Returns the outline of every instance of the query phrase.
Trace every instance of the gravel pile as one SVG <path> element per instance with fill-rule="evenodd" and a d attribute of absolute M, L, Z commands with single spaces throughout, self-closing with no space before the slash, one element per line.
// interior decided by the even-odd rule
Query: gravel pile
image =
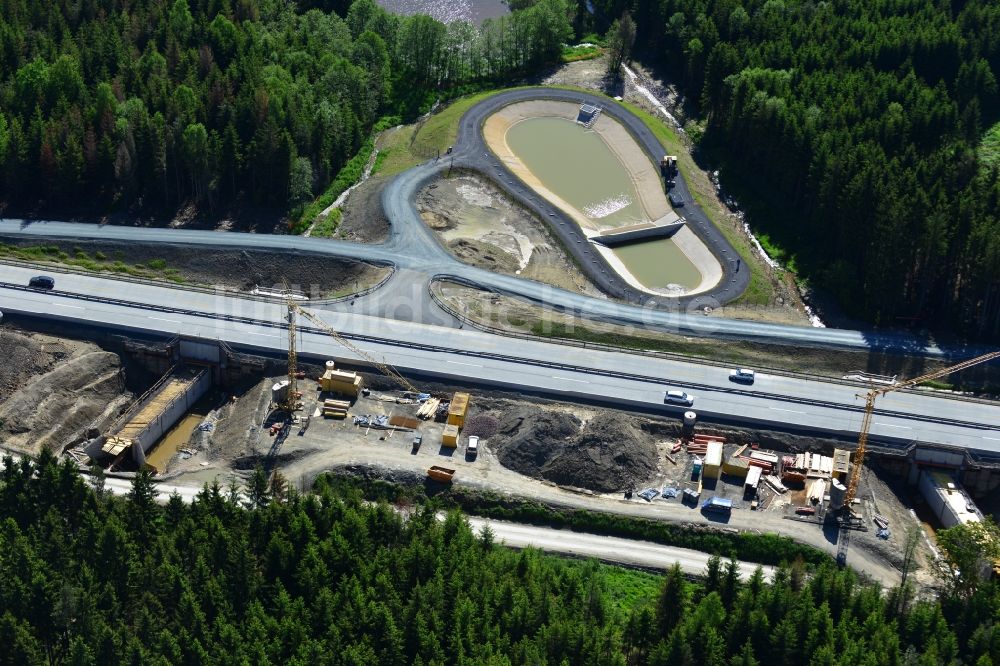
<path fill-rule="evenodd" d="M 614 492 L 642 483 L 656 474 L 657 450 L 649 437 L 630 424 L 628 418 L 607 412 L 601 412 L 584 426 L 579 419 L 568 413 L 526 409 L 510 415 L 501 420 L 498 434 L 490 442 L 502 465 L 523 474 L 552 481 L 557 484 L 584 488 L 599 492 Z"/>
<path fill-rule="evenodd" d="M 498 432 L 500 424 L 498 419 L 490 415 L 483 414 L 472 417 L 467 420 L 463 429 L 463 433 L 467 435 L 477 436 L 483 439 L 490 438 Z"/>

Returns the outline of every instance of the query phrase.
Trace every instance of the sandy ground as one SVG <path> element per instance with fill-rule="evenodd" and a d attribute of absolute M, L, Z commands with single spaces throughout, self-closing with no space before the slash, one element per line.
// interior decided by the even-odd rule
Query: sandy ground
<path fill-rule="evenodd" d="M 506 138 L 508 130 L 518 122 L 537 117 L 558 117 L 573 120 L 577 117 L 578 107 L 574 104 L 545 100 L 536 100 L 509 105 L 488 118 L 483 128 L 483 135 L 490 148 L 509 169 L 543 197 L 567 213 L 579 226 L 588 238 L 615 227 L 592 219 L 550 190 L 532 173 L 508 145 Z M 624 127 L 606 115 L 600 115 L 591 129 L 600 137 L 623 166 L 634 186 L 641 208 L 649 220 L 657 220 L 672 212 L 663 190 L 658 167 L 653 164 Z M 685 227 L 675 237 L 681 237 L 675 243 L 702 275 L 699 283 L 681 294 L 701 293 L 715 286 L 722 277 L 722 270 L 717 260 L 693 232 Z M 651 294 L 669 296 L 679 294 L 648 288 L 641 284 L 609 249 L 598 246 L 599 250 L 615 271 L 633 287 Z"/>
<path fill-rule="evenodd" d="M 702 497 L 712 494 L 734 498 L 737 507 L 729 520 L 721 525 L 678 500 L 625 500 L 620 492 L 599 493 L 570 483 L 546 480 L 545 464 L 564 476 L 568 472 L 601 484 L 600 470 L 626 464 L 638 477 L 614 475 L 637 488 L 681 487 L 690 477 L 693 457 L 683 451 L 666 457 L 680 430 L 677 422 L 628 413 L 547 401 L 522 399 L 502 392 L 473 392 L 468 418 L 492 417 L 499 426 L 497 433 L 482 440 L 479 455 L 469 455 L 464 434 L 455 449 L 441 446 L 442 422 L 419 421 L 417 430 L 424 440 L 418 450 L 412 446 L 414 432 L 404 429 L 382 431 L 354 426 L 351 417 L 357 414 L 415 416 L 417 405 L 396 402 L 401 393 L 390 389 L 385 379 L 368 376 L 373 395 L 358 399 L 346 420 L 326 419 L 314 415 L 320 396 L 313 381 L 303 381 L 304 407 L 280 448 L 271 452 L 276 440 L 257 426 L 266 420 L 271 378 L 243 387 L 235 398 L 208 416 L 215 428 L 190 446 L 197 452 L 186 461 L 176 457 L 164 477 L 177 484 L 242 483 L 270 451 L 278 469 L 293 486 L 306 490 L 323 471 L 336 470 L 413 479 L 422 479 L 431 464 L 456 469 L 455 483 L 508 495 L 533 499 L 555 506 L 593 510 L 662 520 L 785 534 L 835 555 L 837 536 L 816 523 L 786 519 L 798 495 L 768 499 L 760 511 L 751 511 L 739 480 L 726 478 L 707 485 Z M 876 512 L 889 518 L 894 533 L 890 541 L 877 540 L 873 531 L 853 533 L 848 562 L 886 584 L 896 584 L 907 525 L 917 522 L 895 490 L 874 474 L 866 474 L 859 494 L 869 515 Z M 728 436 L 726 455 L 732 454 L 739 442 L 760 442 L 761 447 L 783 452 L 816 449 L 825 443 L 761 431 L 713 428 L 704 424 L 705 431 Z M 517 440 L 519 463 L 531 465 L 531 447 L 549 457 L 529 476 L 505 467 L 500 461 L 513 436 Z M 651 460 L 609 456 L 625 431 L 640 451 L 653 451 Z M 516 422 L 548 424 L 540 430 L 519 432 L 509 429 Z M 553 432 L 566 442 L 554 460 L 550 455 Z M 446 387 L 430 385 L 420 388 L 447 398 Z M 921 566 L 929 562 L 927 546 L 921 543 L 918 550 Z M 929 573 L 921 571 L 916 580 L 930 585 Z"/>
<path fill-rule="evenodd" d="M 277 468 L 295 487 L 308 488 L 320 472 L 337 469 L 358 470 L 385 469 L 421 479 L 431 464 L 456 469 L 455 482 L 508 496 L 527 497 L 556 506 L 587 509 L 683 523 L 710 524 L 704 515 L 674 500 L 646 502 L 640 499 L 624 500 L 620 493 L 601 494 L 519 474 L 501 464 L 497 453 L 505 435 L 501 432 L 482 441 L 479 455 L 467 453 L 467 438 L 462 436 L 457 449 L 441 446 L 442 422 L 419 422 L 418 429 L 424 440 L 419 449 L 412 447 L 413 432 L 405 430 L 381 431 L 356 427 L 351 421 L 313 417 L 306 428 L 302 418 L 311 413 L 319 398 L 313 382 L 305 381 L 305 405 L 299 420 L 276 454 Z M 615 422 L 633 432 L 645 445 L 655 445 L 657 452 L 653 471 L 636 484 L 660 487 L 689 472 L 690 458 L 683 452 L 674 457 L 677 467 L 663 456 L 675 436 L 676 424 L 631 414 L 541 401 L 529 401 L 473 392 L 469 418 L 484 414 L 496 417 L 500 423 L 543 411 L 585 436 L 594 433 L 598 423 Z M 224 485 L 234 479 L 244 478 L 258 459 L 253 453 L 266 454 L 275 440 L 265 432 L 257 444 L 250 426 L 261 414 L 261 393 L 269 379 L 244 392 L 233 404 L 224 408 L 209 442 L 196 456 L 171 468 L 172 483 L 202 483 L 217 479 Z M 784 519 L 785 510 L 777 506 L 772 510 L 756 511 L 737 509 L 725 527 L 783 533 L 833 554 L 836 548 L 819 525 Z M 400 392 L 373 390 L 371 398 L 359 399 L 350 414 L 415 415 L 417 406 L 394 403 Z M 852 564 L 889 585 L 898 579 L 895 570 L 883 560 L 883 553 L 858 545 L 852 552 Z M 581 454 L 574 459 L 577 465 L 596 469 L 608 461 Z M 885 514 L 894 500 L 892 493 L 878 495 L 879 510 Z M 594 441 L 585 438 L 576 440 L 581 452 L 593 452 Z M 727 491 L 720 486 L 714 491 L 723 494 L 739 492 L 738 481 Z M 542 450 L 551 443 L 537 440 L 536 445 Z M 574 453 L 572 447 L 565 452 L 568 460 Z"/>
<path fill-rule="evenodd" d="M 462 174 L 434 182 L 418 194 L 417 207 L 424 221 L 456 257 L 467 263 L 503 273 L 516 275 L 591 296 L 604 296 L 567 256 L 542 223 L 529 212 L 512 202 L 496 188 L 480 177 L 470 174 Z"/>
<path fill-rule="evenodd" d="M 94 344 L 35 333 L 21 333 L 6 327 L 0 334 L 0 353 L 6 361 L 0 366 L 0 440 L 5 448 L 22 453 L 37 454 L 43 447 L 59 451 L 65 446 L 82 438 L 89 427 L 101 428 L 112 421 L 127 405 L 132 397 L 125 384 L 121 361 L 117 354 L 104 351 Z"/>

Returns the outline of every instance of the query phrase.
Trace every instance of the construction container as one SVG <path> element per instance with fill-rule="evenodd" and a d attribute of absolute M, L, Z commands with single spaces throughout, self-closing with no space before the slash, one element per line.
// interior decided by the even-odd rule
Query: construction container
<path fill-rule="evenodd" d="M 740 478 L 746 477 L 748 473 L 748 469 L 749 465 L 746 459 L 734 456 L 724 462 L 722 469 L 723 473 Z"/>
<path fill-rule="evenodd" d="M 762 468 L 754 466 L 754 467 L 748 469 L 746 478 L 744 484 L 744 493 L 752 493 L 756 492 L 762 477 Z"/>
<path fill-rule="evenodd" d="M 427 472 L 428 477 L 434 480 L 442 482 L 451 482 L 456 471 L 455 469 L 447 468 L 435 465 L 430 467 Z"/>
<path fill-rule="evenodd" d="M 709 478 L 720 479 L 721 473 L 723 450 L 723 443 L 719 441 L 710 441 L 707 446 L 704 463 L 704 475 Z"/>
<path fill-rule="evenodd" d="M 837 478 L 846 477 L 849 471 L 850 461 L 850 451 L 841 449 L 835 449 L 833 459 L 833 468 L 832 470 L 833 476 Z"/>
<path fill-rule="evenodd" d="M 457 425 L 448 424 L 445 427 L 442 434 L 442 445 L 451 448 L 457 448 L 458 445 L 459 429 Z"/>
<path fill-rule="evenodd" d="M 339 371 L 332 369 L 327 369 L 320 379 L 320 386 L 323 391 L 333 393 L 337 393 L 350 396 L 355 397 L 360 393 L 362 384 L 362 377 L 354 372 Z"/>
<path fill-rule="evenodd" d="M 468 393 L 460 392 L 456 392 L 453 397 L 449 406 L 447 422 L 450 425 L 454 425 L 459 428 L 463 428 L 468 409 L 470 397 Z"/>

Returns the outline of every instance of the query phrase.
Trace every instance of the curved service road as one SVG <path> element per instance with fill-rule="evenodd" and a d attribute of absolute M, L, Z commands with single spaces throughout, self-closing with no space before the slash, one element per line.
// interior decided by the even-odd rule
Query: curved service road
<path fill-rule="evenodd" d="M 932 342 L 905 334 L 814 328 L 705 317 L 694 313 L 704 306 L 717 306 L 741 293 L 750 277 L 747 269 L 735 271 L 735 255 L 719 232 L 695 205 L 684 211 L 689 224 L 722 261 L 727 270 L 715 296 L 704 294 L 685 299 L 660 299 L 660 303 L 632 293 L 624 283 L 601 273 L 596 281 L 607 291 L 622 298 L 643 298 L 643 305 L 623 303 L 578 294 L 514 276 L 504 275 L 464 264 L 448 253 L 421 219 L 415 205 L 416 195 L 422 188 L 454 166 L 481 171 L 543 219 L 559 218 L 563 213 L 537 196 L 490 156 L 480 132 L 483 120 L 503 105 L 527 99 L 549 98 L 567 101 L 600 103 L 607 113 L 627 126 L 649 155 L 660 156 L 664 150 L 646 126 L 608 98 L 580 92 L 541 88 L 503 91 L 474 106 L 461 119 L 453 154 L 427 162 L 398 175 L 383 189 L 382 204 L 391 223 L 389 237 L 381 244 L 363 244 L 327 239 L 180 229 L 146 228 L 0 218 L 0 237 L 103 241 L 125 243 L 159 243 L 212 249 L 253 249 L 326 255 L 393 265 L 398 269 L 385 288 L 393 289 L 403 280 L 421 279 L 424 291 L 434 279 L 445 279 L 525 300 L 531 303 L 592 320 L 678 334 L 847 349 L 886 350 L 934 356 L 963 357 L 975 355 L 971 348 L 943 349 Z M 552 227 L 568 250 L 585 266 L 602 261 L 585 243 L 577 243 L 576 224 L 557 224 Z M 682 178 L 678 178 L 676 189 L 690 202 L 690 195 Z"/>

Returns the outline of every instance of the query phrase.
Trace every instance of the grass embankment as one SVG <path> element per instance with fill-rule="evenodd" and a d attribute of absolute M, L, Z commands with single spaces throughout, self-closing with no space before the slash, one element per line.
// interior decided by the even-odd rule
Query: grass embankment
<path fill-rule="evenodd" d="M 449 104 L 439 112 L 418 123 L 394 129 L 380 143 L 380 154 L 373 173 L 389 176 L 399 173 L 439 154 L 444 154 L 448 147 L 454 145 L 457 135 L 459 122 L 464 114 L 473 106 L 480 101 L 508 89 L 504 89 L 487 91 L 459 98 Z"/>
<path fill-rule="evenodd" d="M 778 565 L 799 559 L 808 564 L 816 565 L 831 561 L 829 556 L 816 549 L 796 542 L 790 538 L 776 535 L 726 531 L 668 523 L 613 514 L 551 507 L 537 502 L 453 486 L 433 491 L 429 494 L 426 486 L 403 485 L 329 473 L 317 479 L 317 484 L 328 484 L 339 491 L 357 491 L 368 501 L 384 501 L 392 503 L 434 503 L 442 509 L 458 508 L 469 514 L 489 518 L 626 538 L 644 540 L 671 546 L 693 549 L 727 558 L 731 557 L 744 561 L 770 565 Z"/>
<path fill-rule="evenodd" d="M 698 204 L 717 228 L 721 231 L 731 245 L 736 249 L 743 261 L 743 265 L 751 267 L 751 280 L 746 291 L 735 303 L 772 303 L 776 297 L 775 289 L 765 274 L 766 268 L 747 237 L 743 233 L 739 232 L 731 221 L 722 219 L 723 214 L 696 183 L 707 180 L 705 174 L 695 163 L 687 147 L 674 130 L 648 111 L 636 105 L 624 101 L 618 103 L 637 116 L 661 142 L 670 154 L 677 155 L 679 169 L 689 185 L 689 189 Z"/>
<path fill-rule="evenodd" d="M 289 225 L 291 233 L 298 234 L 305 232 L 321 213 L 329 206 L 345 191 L 360 180 L 375 147 L 375 137 L 384 130 L 400 122 L 398 117 L 384 117 L 377 122 L 372 131 L 359 150 L 341 169 L 324 193 L 307 205 L 298 214 L 292 213 Z M 329 237 L 335 232 L 340 219 L 340 211 L 336 210 L 318 221 L 311 235 Z"/>
<path fill-rule="evenodd" d="M 128 264 L 123 261 L 124 253 L 120 251 L 115 252 L 113 258 L 109 258 L 102 252 L 98 251 L 91 256 L 79 248 L 74 248 L 72 255 L 57 246 L 17 246 L 0 244 L 0 258 L 8 258 L 32 263 L 49 264 L 59 264 L 85 271 L 113 273 L 154 280 L 165 280 L 177 283 L 184 283 L 185 279 L 179 274 L 178 268 L 168 267 L 164 259 L 153 259 L 144 264 Z"/>

